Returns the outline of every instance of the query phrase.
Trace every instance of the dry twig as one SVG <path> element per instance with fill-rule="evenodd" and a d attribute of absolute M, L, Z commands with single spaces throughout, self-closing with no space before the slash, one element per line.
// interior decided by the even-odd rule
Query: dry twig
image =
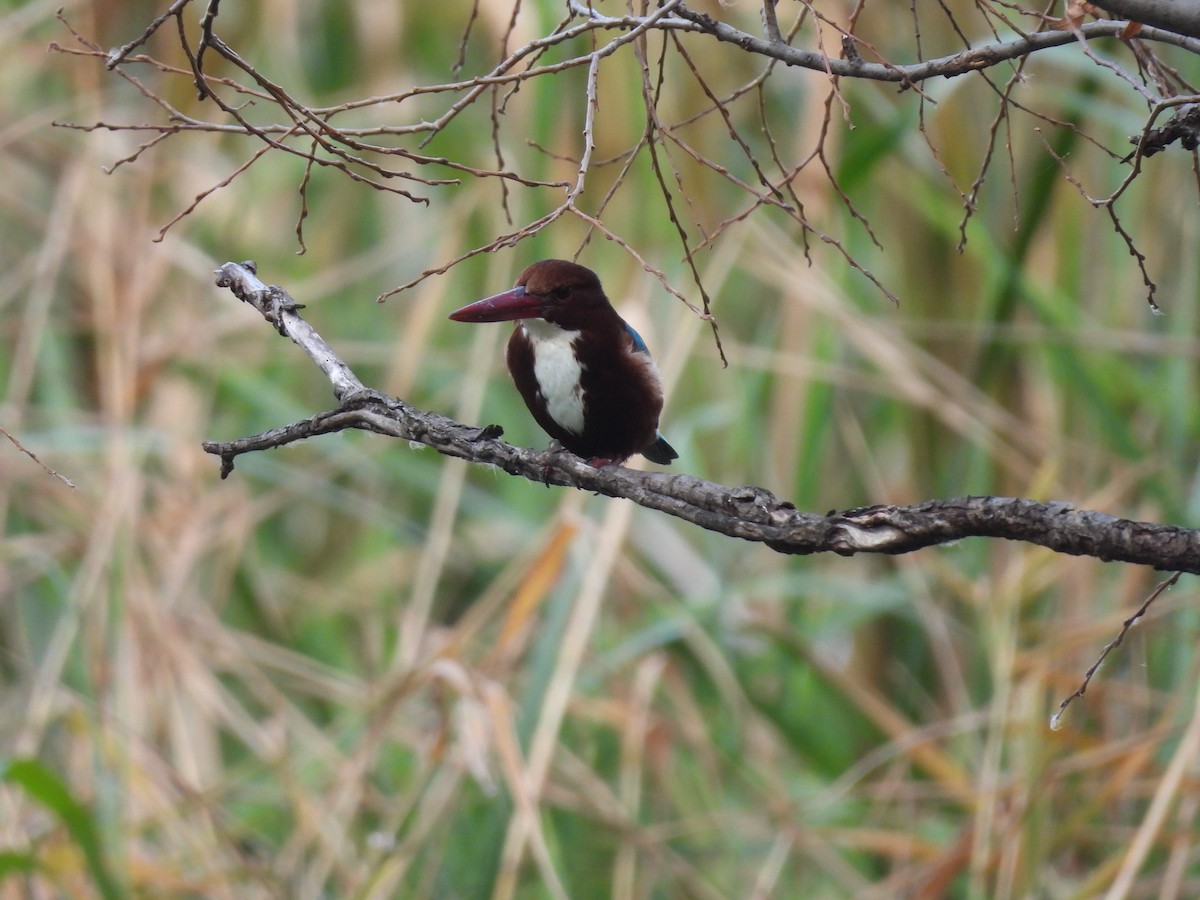
<path fill-rule="evenodd" d="M 218 0 L 175 0 L 139 37 L 110 52 L 72 31 L 84 50 L 51 49 L 93 55 L 137 88 L 166 117 L 162 122 L 63 124 L 72 128 L 146 131 L 147 140 L 115 165 L 134 161 L 177 135 L 199 131 L 244 135 L 255 142 L 246 162 L 208 188 L 163 226 L 163 234 L 188 216 L 213 192 L 231 186 L 262 155 L 277 151 L 304 159 L 295 223 L 298 246 L 303 250 L 310 186 L 316 170 L 336 171 L 360 184 L 423 204 L 466 179 L 495 180 L 503 209 L 512 217 L 509 195 L 518 187 L 562 192 L 552 210 L 540 196 L 528 221 L 432 267 L 383 295 L 395 294 L 482 252 L 513 245 L 539 233 L 568 213 L 599 223 L 604 208 L 625 183 L 625 172 L 643 152 L 649 157 L 709 322 L 713 316 L 695 257 L 726 230 L 766 206 L 795 220 L 807 255 L 809 235 L 816 235 L 895 303 L 896 299 L 866 261 L 848 252 L 842 238 L 820 231 L 805 215 L 791 183 L 810 162 L 820 165 L 838 200 L 879 248 L 881 239 L 835 178 L 825 153 L 836 107 L 852 129 L 851 108 L 839 85 L 842 77 L 889 82 L 929 100 L 919 85 L 926 80 L 978 73 L 1017 61 L 1017 71 L 996 91 L 1000 105 L 989 131 L 989 150 L 969 191 L 962 191 L 965 227 L 988 172 L 1001 123 L 1011 136 L 1013 109 L 1052 122 L 1013 97 L 1024 60 L 1032 54 L 1078 42 L 1085 53 L 1151 99 L 1181 92 L 1185 83 L 1148 51 L 1153 44 L 1170 44 L 1200 54 L 1200 44 L 1186 18 L 1172 31 L 1157 0 L 1126 0 L 1116 11 L 1144 24 L 1132 29 L 1126 21 L 1034 18 L 1037 30 L 1024 28 L 1007 4 L 978 6 L 991 39 L 972 46 L 968 29 L 945 4 L 939 8 L 963 46 L 953 53 L 927 58 L 914 8 L 915 61 L 892 61 L 855 33 L 864 7 L 859 3 L 843 22 L 804 3 L 791 10 L 765 0 L 761 8 L 765 38 L 671 0 L 620 15 L 604 15 L 599 4 L 569 0 L 566 17 L 542 35 L 512 49 L 518 3 L 499 39 L 499 61 L 487 71 L 459 81 L 414 86 L 395 93 L 354 99 L 327 107 L 306 105 L 218 34 Z M 830 84 L 822 126 L 813 145 L 784 160 L 765 120 L 770 155 L 765 155 L 734 127 L 731 110 L 743 90 L 720 98 L 709 86 L 712 74 L 705 61 L 713 56 L 688 49 L 683 38 L 702 49 L 715 42 L 765 60 L 764 72 L 751 85 L 785 75 L 779 64 L 821 73 Z M 582 142 L 572 183 L 532 177 L 502 152 L 506 104 L 528 84 L 579 68 L 587 70 L 587 89 L 572 106 L 579 115 Z M 623 157 L 627 165 L 597 206 L 584 205 L 591 168 L 601 164 L 592 157 L 599 71 L 625 47 L 633 47 L 646 76 L 645 131 Z M 647 40 L 661 37 L 656 74 L 661 85 L 669 55 L 679 59 L 709 97 L 707 113 L 717 113 L 750 178 L 718 161 L 726 156 L 712 147 L 693 147 L 680 133 L 696 116 L 670 121 L 657 109 L 658 88 L 649 88 Z M 709 228 L 698 213 L 685 218 L 672 195 L 686 199 L 699 186 L 685 183 L 672 157 L 676 149 L 747 196 L 750 202 Z M 481 165 L 460 146 L 443 155 L 422 152 L 481 100 L 490 100 L 491 160 Z M 187 77 L 221 115 L 209 119 L 189 115 L 168 99 L 170 93 L 142 83 L 130 71 L 149 64 L 162 76 Z M 185 66 L 134 54 L 174 18 Z M 1189 147 L 1191 129 L 1157 130 L 1147 131 L 1125 186 L 1140 173 L 1140 160 L 1176 139 Z M 1090 43 L 1103 38 L 1121 38 L 1137 60 L 1137 76 L 1091 51 Z M 1153 304 L 1154 284 L 1132 236 L 1125 233 L 1111 206 L 1107 203 L 1111 223 L 1137 261 Z M 199 40 L 188 38 L 187 12 L 202 5 Z M 430 99 L 445 98 L 444 107 L 431 116 L 423 106 L 405 120 L 405 112 Z M 473 4 L 458 53 L 460 67 L 478 8 Z M 362 113 L 383 112 L 379 125 L 362 122 Z M 934 158 L 943 169 L 938 150 L 921 130 Z M 283 117 L 276 122 L 261 114 L 272 108 Z M 215 71 L 223 61 L 234 76 Z M 668 166 L 677 184 L 668 189 Z"/>
<path fill-rule="evenodd" d="M 1177 583 L 1181 576 L 1182 572 L 1175 572 L 1171 577 L 1159 583 L 1133 614 L 1123 621 L 1120 631 L 1103 649 L 1093 665 L 1089 667 L 1077 689 L 1062 701 L 1050 721 L 1050 726 L 1054 731 L 1061 727 L 1062 717 L 1067 707 L 1077 698 L 1081 698 L 1086 692 L 1094 676 L 1110 653 L 1122 644 L 1126 636 L 1132 628 L 1147 612 L 1152 603 L 1163 593 Z"/>

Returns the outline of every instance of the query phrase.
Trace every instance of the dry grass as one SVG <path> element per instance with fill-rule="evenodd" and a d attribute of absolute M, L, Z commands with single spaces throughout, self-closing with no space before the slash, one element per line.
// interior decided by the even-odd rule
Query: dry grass
<path fill-rule="evenodd" d="M 154 244 L 160 225 L 245 157 L 246 147 L 203 135 L 104 176 L 100 168 L 132 150 L 129 136 L 50 130 L 50 119 L 144 118 L 144 107 L 87 61 L 43 54 L 47 38 L 63 40 L 47 4 L 32 3 L 4 12 L 0 288 L 0 425 L 76 485 L 68 488 L 0 438 L 0 766 L 0 897 L 110 895 L 236 897 L 554 896 L 991 897 L 1195 896 L 1200 886 L 1196 830 L 1200 716 L 1193 584 L 1188 580 L 1156 606 L 1055 733 L 1048 716 L 1155 581 L 1153 573 L 983 540 L 897 559 L 790 559 L 698 531 L 623 503 L 549 490 L 363 435 L 344 435 L 247 460 L 223 483 L 198 442 L 258 431 L 329 405 L 326 388 L 295 351 L 209 283 L 214 264 L 247 255 L 309 305 L 308 316 L 370 383 L 467 421 L 500 421 L 515 442 L 542 441 L 499 370 L 503 328 L 462 329 L 444 321 L 445 310 L 504 285 L 528 257 L 573 254 L 580 234 L 570 225 L 516 251 L 474 261 L 380 308 L 374 295 L 505 227 L 494 187 L 466 184 L 445 203 L 415 209 L 330 179 L 313 202 L 306 257 L 292 257 L 296 167 L 265 165 Z M 702 256 L 731 365 L 721 370 L 706 329 L 611 245 L 586 251 L 658 355 L 670 389 L 665 428 L 689 472 L 729 483 L 758 482 L 812 510 L 977 492 L 1053 497 L 1140 518 L 1189 524 L 1196 516 L 1196 201 L 1184 159 L 1157 158 L 1127 211 L 1162 280 L 1166 318 L 1151 318 L 1123 246 L 1062 180 L 1033 181 L 1052 162 L 1027 132 L 1019 135 L 1019 204 L 1038 213 L 1013 232 L 1009 183 L 999 174 L 958 255 L 959 202 L 914 130 L 912 97 L 848 86 L 857 128 L 837 139 L 856 167 L 841 174 L 887 248 L 878 253 L 818 179 L 800 187 L 810 210 L 903 299 L 897 310 L 827 247 L 806 264 L 792 229 L 764 214 Z M 369 83 L 410 83 L 445 61 L 394 55 L 420 30 L 454 26 L 362 3 L 357 41 Z M 638 202 L 615 202 L 606 221 L 685 286 L 670 232 Z M 320 81 L 306 65 L 300 23 L 312 10 L 282 2 L 260 13 L 280 22 L 274 73 Z M 967 103 L 927 108 L 931 135 L 980 134 Z M 128 38 L 117 4 L 68 11 L 113 44 Z M 1083 77 L 1067 61 L 1039 64 L 1046 97 Z M 693 195 L 693 213 L 711 223 L 730 213 L 720 190 Z M 1115 99 L 1095 95 L 1077 114 L 1105 134 Z M 510 114 L 538 136 L 553 113 L 514 102 Z M 790 139 L 802 146 L 818 122 L 806 111 Z M 679 109 L 703 102 L 693 87 L 677 86 Z M 787 75 L 776 101 L 816 78 Z M 637 122 L 604 135 L 624 147 Z M 535 201 L 514 194 L 515 216 Z"/>

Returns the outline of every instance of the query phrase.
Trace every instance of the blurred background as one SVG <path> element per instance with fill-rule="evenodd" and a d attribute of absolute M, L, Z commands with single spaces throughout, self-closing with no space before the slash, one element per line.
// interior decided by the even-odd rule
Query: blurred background
<path fill-rule="evenodd" d="M 227 481 L 199 443 L 257 433 L 332 407 L 329 385 L 298 349 L 212 281 L 217 264 L 249 258 L 307 307 L 303 313 L 367 384 L 471 424 L 500 423 L 512 443 L 545 446 L 502 368 L 507 327 L 451 324 L 451 309 L 504 288 L 535 258 L 580 256 L 652 347 L 668 385 L 662 429 L 682 456 L 672 469 L 727 484 L 758 484 L 810 511 L 985 493 L 1061 500 L 1131 518 L 1195 527 L 1198 423 L 1195 396 L 1198 191 L 1192 156 L 1175 148 L 1150 159 L 1117 208 L 1159 288 L 1154 316 L 1137 265 L 1106 214 L 1086 201 L 1117 189 L 1148 107 L 1126 80 L 1070 45 L 1029 58 L 997 125 L 1008 67 L 910 89 L 842 80 L 783 66 L 727 106 L 732 124 L 764 166 L 776 152 L 789 169 L 824 147 L 793 183 L 816 237 L 776 210 L 749 208 L 745 191 L 674 143 L 662 152 L 665 179 L 696 253 L 729 365 L 722 366 L 710 329 L 621 248 L 570 216 L 516 247 L 475 257 L 378 305 L 375 297 L 555 208 L 563 192 L 430 169 L 458 184 L 410 188 L 431 201 L 420 205 L 319 168 L 309 174 L 303 255 L 296 254 L 303 160 L 269 153 L 160 232 L 261 148 L 239 135 L 185 131 L 139 153 L 152 133 L 53 127 L 53 123 L 163 123 L 145 88 L 201 120 L 229 122 L 180 75 L 131 62 L 126 81 L 83 50 L 49 2 L 0 3 L 0 426 L 67 482 L 0 440 L 0 897 L 1072 897 L 1200 895 L 1200 727 L 1194 582 L 1187 577 L 1159 600 L 1053 732 L 1048 718 L 1161 577 L 1152 571 L 981 539 L 896 558 L 789 558 L 621 502 L 541 486 L 377 436 L 345 433 L 240 458 Z M 323 106 L 476 76 L 513 49 L 549 32 L 563 15 L 560 3 L 481 4 L 455 71 L 472 5 L 274 1 L 221 7 L 217 33 L 301 102 Z M 645 129 L 641 66 L 627 47 L 601 66 L 594 169 L 581 206 L 602 220 L 691 299 L 699 299 L 645 150 L 618 176 Z M 523 83 L 497 122 L 505 164 L 531 178 L 573 181 L 582 133 L 586 68 Z M 752 186 L 755 172 L 684 60 L 669 50 L 659 112 L 691 147 Z M 163 3 L 66 2 L 69 25 L 106 50 L 136 38 Z M 728 96 L 763 72 L 765 61 L 693 36 L 681 42 L 715 96 Z M 421 152 L 493 169 L 491 105 L 470 109 Z M 919 21 L 925 57 L 992 39 L 973 4 L 953 1 Z M 912 12 L 898 4 L 863 11 L 857 32 L 892 62 L 915 60 Z M 455 98 L 440 95 L 341 114 L 336 123 L 401 124 L 438 116 Z M 186 70 L 171 23 L 143 50 Z M 756 3 L 707 10 L 757 34 Z M 1153 49 L 1194 83 L 1200 64 L 1183 50 Z M 1109 39 L 1091 51 L 1136 74 L 1129 49 Z M 548 64 L 591 49 L 584 39 L 546 54 Z M 246 77 L 210 55 L 214 75 Z M 793 42 L 816 47 L 809 24 Z"/>

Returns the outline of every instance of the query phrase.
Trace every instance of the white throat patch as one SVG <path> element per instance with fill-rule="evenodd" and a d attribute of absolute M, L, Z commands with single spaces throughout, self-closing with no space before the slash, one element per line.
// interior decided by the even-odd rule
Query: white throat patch
<path fill-rule="evenodd" d="M 580 332 L 566 330 L 539 319 L 522 321 L 522 326 L 531 343 L 534 359 L 534 374 L 550 417 L 565 429 L 575 434 L 582 434 L 584 427 L 584 406 L 581 381 L 583 367 L 576 358 L 573 345 Z"/>

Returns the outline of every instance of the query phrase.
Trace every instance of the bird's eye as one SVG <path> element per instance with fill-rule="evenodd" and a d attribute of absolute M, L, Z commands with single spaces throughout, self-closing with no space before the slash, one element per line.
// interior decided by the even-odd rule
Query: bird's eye
<path fill-rule="evenodd" d="M 553 299 L 560 301 L 567 299 L 571 292 L 570 287 L 561 286 L 555 288 L 550 292 Z"/>

